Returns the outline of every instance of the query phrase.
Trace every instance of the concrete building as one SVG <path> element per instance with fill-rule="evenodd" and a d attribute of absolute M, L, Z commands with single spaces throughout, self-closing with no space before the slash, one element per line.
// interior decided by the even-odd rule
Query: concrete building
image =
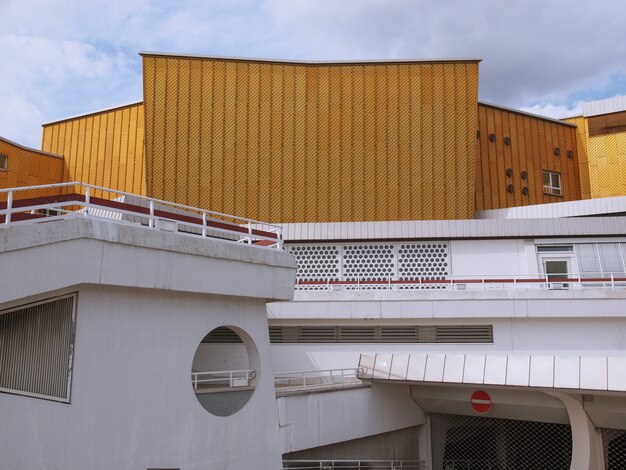
<path fill-rule="evenodd" d="M 581 126 L 478 102 L 478 60 L 453 60 L 335 63 L 289 62 L 144 53 L 144 101 L 44 125 L 42 152 L 33 151 L 38 165 L 20 165 L 19 146 L 6 142 L 5 168 L 14 169 L 16 186 L 54 182 L 59 185 L 0 191 L 0 267 L 9 281 L 0 289 L 0 333 L 5 334 L 0 409 L 14 422 L 27 413 L 33 420 L 0 428 L 0 445 L 14 466 L 61 468 L 278 468 L 282 468 L 527 469 L 626 469 L 626 196 L 587 200 Z M 39 355 L 30 354 L 56 324 L 67 325 L 55 337 L 57 394 L 29 387 L 48 374 Z M 49 303 L 63 300 L 66 310 L 28 336 L 13 319 L 32 317 Z M 61 173 L 58 180 L 36 179 L 49 159 Z M 38 441 L 40 454 L 24 453 L 23 440 Z"/>

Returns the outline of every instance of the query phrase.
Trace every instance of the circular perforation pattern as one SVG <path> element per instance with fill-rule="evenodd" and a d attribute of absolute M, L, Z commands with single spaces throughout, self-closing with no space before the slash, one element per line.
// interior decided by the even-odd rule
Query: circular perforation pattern
<path fill-rule="evenodd" d="M 400 244 L 398 247 L 398 276 L 403 279 L 418 280 L 444 280 L 448 278 L 449 274 L 449 261 L 448 244 L 440 242 L 433 242 L 431 243 L 422 243 Z M 437 288 L 435 284 L 432 288 Z"/>
<path fill-rule="evenodd" d="M 350 278 L 368 280 L 376 280 L 383 279 L 395 276 L 396 272 L 396 261 L 395 248 L 393 244 L 376 245 L 372 244 L 364 244 L 360 245 L 344 245 L 342 250 L 343 256 L 343 277 Z"/>
<path fill-rule="evenodd" d="M 340 245 L 296 245 L 296 246 L 286 246 L 287 251 L 294 255 L 298 266 L 296 275 L 298 279 L 315 281 L 319 280 L 336 279 L 340 276 L 339 251 Z"/>

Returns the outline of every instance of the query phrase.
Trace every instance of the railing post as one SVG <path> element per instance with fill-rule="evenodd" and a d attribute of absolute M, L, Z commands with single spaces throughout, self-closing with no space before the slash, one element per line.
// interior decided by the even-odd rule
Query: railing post
<path fill-rule="evenodd" d="M 252 229 L 251 222 L 249 221 L 247 222 L 248 236 L 248 244 L 251 245 L 252 243 Z"/>
<path fill-rule="evenodd" d="M 150 218 L 149 219 L 149 226 L 150 228 L 154 228 L 155 227 L 154 218 L 154 202 L 151 200 L 149 203 Z"/>
<path fill-rule="evenodd" d="M 278 250 L 282 250 L 283 248 L 283 244 L 282 227 L 277 227 L 276 231 L 277 235 L 277 239 L 278 241 L 277 246 Z"/>
<path fill-rule="evenodd" d="M 90 195 L 90 187 L 87 186 L 85 192 L 85 215 L 89 215 Z"/>
<path fill-rule="evenodd" d="M 9 190 L 7 200 L 7 212 L 5 216 L 5 224 L 7 227 L 10 226 L 11 220 L 11 216 L 13 197 L 13 192 Z"/>
<path fill-rule="evenodd" d="M 611 273 L 611 288 L 613 289 L 615 288 L 614 273 Z"/>
<path fill-rule="evenodd" d="M 207 225 L 206 227 L 207 219 L 206 212 L 203 212 L 202 215 L 202 225 L 203 223 L 202 232 L 202 237 L 205 238 L 206 238 L 207 234 Z"/>

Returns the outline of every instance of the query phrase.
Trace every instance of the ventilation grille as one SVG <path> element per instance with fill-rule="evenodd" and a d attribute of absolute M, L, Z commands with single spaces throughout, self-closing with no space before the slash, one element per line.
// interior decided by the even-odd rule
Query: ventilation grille
<path fill-rule="evenodd" d="M 74 312 L 75 294 L 61 298 L 0 312 L 0 391 L 16 393 L 61 401 L 69 401 L 72 357 L 73 351 Z"/>
<path fill-rule="evenodd" d="M 572 449 L 571 427 L 566 424 L 561 424 L 470 416 L 432 414 L 431 415 L 432 470 L 490 469 L 527 470 L 531 469 L 570 470 Z"/>
<path fill-rule="evenodd" d="M 227 327 L 218 327 L 213 330 L 203 338 L 202 343 L 242 343 L 241 337 L 231 329 Z"/>
<path fill-rule="evenodd" d="M 492 325 L 411 325 L 407 326 L 270 326 L 270 343 L 281 343 L 493 343 L 493 330 Z"/>
<path fill-rule="evenodd" d="M 287 245 L 286 250 L 294 255 L 298 265 L 297 278 L 306 281 L 315 281 L 344 279 L 379 280 L 394 278 L 413 280 L 441 280 L 450 279 L 449 242 L 429 242 L 395 243 L 390 242 L 385 244 L 370 243 L 348 244 L 317 244 Z"/>

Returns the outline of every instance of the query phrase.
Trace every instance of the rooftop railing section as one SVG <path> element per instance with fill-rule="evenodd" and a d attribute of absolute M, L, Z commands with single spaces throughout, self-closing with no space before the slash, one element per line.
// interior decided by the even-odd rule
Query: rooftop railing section
<path fill-rule="evenodd" d="M 408 279 L 396 277 L 390 277 L 378 279 L 366 278 L 337 278 L 317 280 L 307 280 L 297 279 L 295 287 L 295 291 L 352 291 L 375 290 L 407 291 L 436 290 L 459 291 L 523 290 L 562 290 L 595 288 L 606 289 L 626 288 L 626 273 L 609 273 L 587 274 L 583 276 L 564 273 L 560 274 L 551 273 L 547 275 L 534 274 L 522 275 L 511 275 L 477 276 L 465 275 L 456 276 L 450 275 L 445 279 Z"/>
<path fill-rule="evenodd" d="M 320 389 L 356 386 L 363 384 L 358 376 L 361 371 L 357 368 L 349 368 L 345 369 L 309 370 L 302 371 L 284 372 L 275 373 L 274 380 L 277 391 L 287 391 L 311 389 Z"/>
<path fill-rule="evenodd" d="M 0 229 L 14 226 L 34 224 L 72 218 L 82 218 L 99 219 L 146 228 L 205 238 L 215 238 L 262 248 L 283 249 L 282 230 L 280 226 L 255 220 L 184 205 L 87 184 L 75 182 L 46 185 L 0 189 Z"/>

